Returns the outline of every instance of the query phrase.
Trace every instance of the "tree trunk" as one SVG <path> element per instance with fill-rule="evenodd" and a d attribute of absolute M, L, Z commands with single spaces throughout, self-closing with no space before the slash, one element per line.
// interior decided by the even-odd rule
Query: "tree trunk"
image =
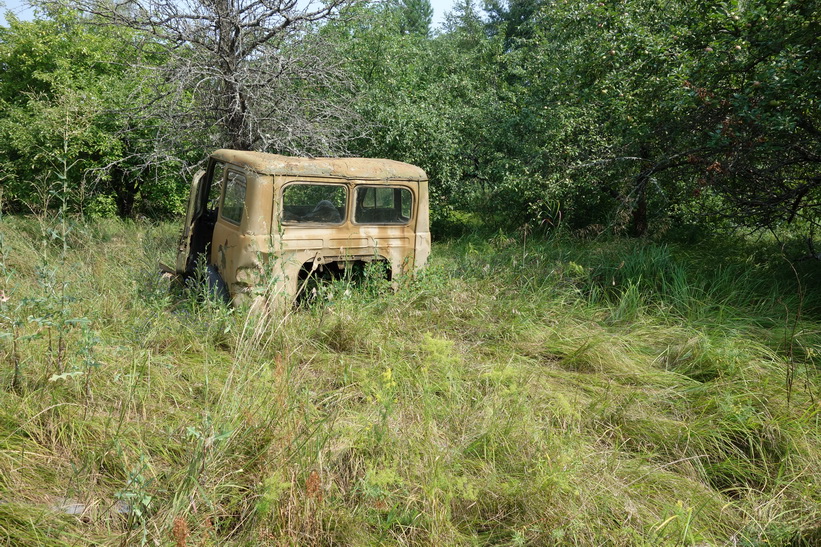
<path fill-rule="evenodd" d="M 634 189 L 635 195 L 635 200 L 632 211 L 631 234 L 634 237 L 641 237 L 646 234 L 648 227 L 647 196 L 647 184 L 652 172 L 649 165 L 649 151 L 647 145 L 641 145 L 638 156 L 645 159 L 641 162 L 640 173 L 636 176 Z"/>
<path fill-rule="evenodd" d="M 646 186 L 647 176 L 639 176 L 642 180 L 638 180 L 636 189 L 637 195 L 636 203 L 632 212 L 632 218 L 631 235 L 634 237 L 641 237 L 645 235 L 648 227 Z"/>
<path fill-rule="evenodd" d="M 115 170 L 112 174 L 112 182 L 119 216 L 123 218 L 133 217 L 136 198 L 140 188 L 139 179 L 135 174 L 126 172 L 120 169 L 115 168 Z"/>

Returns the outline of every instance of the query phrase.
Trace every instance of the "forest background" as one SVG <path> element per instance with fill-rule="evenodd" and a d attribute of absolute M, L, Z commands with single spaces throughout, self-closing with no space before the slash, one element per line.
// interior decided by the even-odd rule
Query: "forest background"
<path fill-rule="evenodd" d="M 30 21 L 8 16 L 0 31 L 0 543 L 15 545 L 139 544 L 672 545 L 817 545 L 821 540 L 821 404 L 818 369 L 821 335 L 817 233 L 821 193 L 821 6 L 816 0 L 747 2 L 514 0 L 460 1 L 434 31 L 428 1 L 131 0 L 43 0 Z M 433 254 L 425 272 L 390 284 L 378 270 L 326 284 L 282 317 L 255 317 L 213 301 L 195 285 L 176 289 L 157 273 L 157 261 L 172 263 L 191 178 L 211 150 L 224 146 L 298 155 L 358 155 L 406 161 L 423 167 L 430 176 Z"/>
<path fill-rule="evenodd" d="M 42 3 L 34 21 L 10 20 L 0 35 L 2 207 L 9 212 L 56 207 L 53 189 L 58 186 L 67 212 L 101 216 L 167 218 L 181 214 L 191 173 L 213 147 L 250 148 L 288 154 L 386 157 L 421 165 L 431 178 L 435 233 L 468 222 L 507 229 L 558 225 L 642 235 L 649 229 L 723 224 L 775 230 L 790 225 L 812 235 L 817 218 L 819 180 L 819 16 L 817 2 L 689 3 L 521 2 L 456 5 L 439 31 L 431 33 L 431 7 L 425 0 L 374 4 L 338 0 L 318 6 L 250 2 L 218 4 L 136 2 L 123 7 L 97 2 L 66 4 Z"/>

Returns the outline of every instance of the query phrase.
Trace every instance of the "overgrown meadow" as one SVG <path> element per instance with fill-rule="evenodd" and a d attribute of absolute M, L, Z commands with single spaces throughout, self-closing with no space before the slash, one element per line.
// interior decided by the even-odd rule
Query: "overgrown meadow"
<path fill-rule="evenodd" d="M 288 314 L 252 316 L 211 301 L 198 287 L 179 288 L 158 274 L 157 261 L 173 263 L 178 225 L 105 220 L 53 230 L 31 218 L 0 218 L 0 543 L 11 545 L 637 545 L 816 545 L 821 543 L 821 390 L 819 384 L 819 268 L 813 261 L 795 261 L 777 245 L 761 242 L 684 245 L 647 240 L 581 239 L 559 234 L 471 236 L 434 245 L 431 266 L 419 276 L 389 284 L 374 270 L 355 285 L 346 280 L 319 286 Z"/>

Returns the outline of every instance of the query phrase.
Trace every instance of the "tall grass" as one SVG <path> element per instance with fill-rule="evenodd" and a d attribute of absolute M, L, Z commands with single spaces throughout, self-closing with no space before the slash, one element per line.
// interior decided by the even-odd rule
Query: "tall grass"
<path fill-rule="evenodd" d="M 296 309 L 251 315 L 208 300 L 197 288 L 175 289 L 155 272 L 157 260 L 172 261 L 178 227 L 109 221 L 72 227 L 64 254 L 61 242 L 41 244 L 41 228 L 27 218 L 1 220 L 3 292 L 0 319 L 0 542 L 16 545 L 138 544 L 189 545 L 259 544 L 556 545 L 812 545 L 819 539 L 821 462 L 817 352 L 820 337 L 811 290 L 802 295 L 777 263 L 718 248 L 712 257 L 702 249 L 633 241 L 520 240 L 503 234 L 483 239 L 471 237 L 435 246 L 431 267 L 392 286 L 375 273 L 355 287 L 346 279 L 319 288 L 316 298 Z M 806 312 L 795 322 L 800 298 Z"/>

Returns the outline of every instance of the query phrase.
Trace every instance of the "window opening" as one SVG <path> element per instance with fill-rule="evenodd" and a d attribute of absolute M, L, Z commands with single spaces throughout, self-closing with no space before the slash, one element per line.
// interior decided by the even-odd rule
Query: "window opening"
<path fill-rule="evenodd" d="M 229 170 L 226 177 L 224 197 L 223 200 L 221 214 L 223 218 L 235 224 L 240 224 L 244 208 L 246 191 L 246 180 L 244 175 L 235 171 Z"/>
<path fill-rule="evenodd" d="M 337 184 L 296 183 L 287 185 L 283 191 L 283 205 L 282 220 L 284 224 L 316 223 L 329 224 L 339 224 L 345 220 L 347 203 L 347 190 L 345 186 Z"/>
<path fill-rule="evenodd" d="M 207 200 L 207 210 L 216 210 L 219 204 L 219 201 L 222 191 L 224 170 L 225 164 L 221 162 L 215 162 L 212 168 L 212 173 L 210 187 Z"/>
<path fill-rule="evenodd" d="M 353 219 L 357 223 L 388 224 L 405 224 L 409 222 L 412 210 L 412 192 L 406 187 L 361 186 L 356 189 L 356 206 Z"/>

